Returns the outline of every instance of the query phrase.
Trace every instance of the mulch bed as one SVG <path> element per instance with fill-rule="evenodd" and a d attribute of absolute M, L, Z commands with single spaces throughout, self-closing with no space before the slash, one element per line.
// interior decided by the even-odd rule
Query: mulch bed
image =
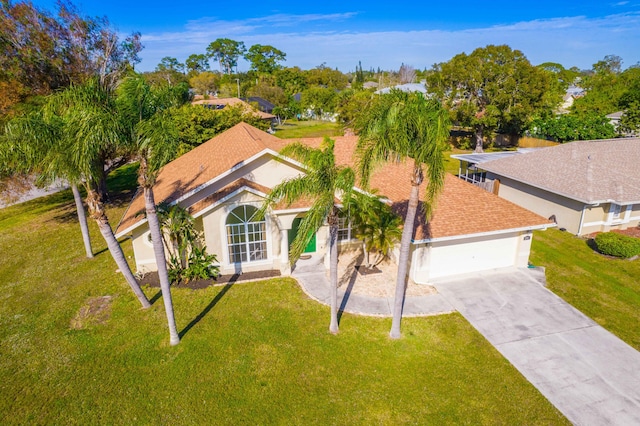
<path fill-rule="evenodd" d="M 213 285 L 217 285 L 230 284 L 238 282 L 254 281 L 262 279 L 278 277 L 281 276 L 280 271 L 276 270 L 266 270 L 268 271 L 245 272 L 241 274 L 234 274 L 220 275 L 216 280 L 193 280 L 188 282 L 172 283 L 172 286 L 182 288 L 199 289 L 206 288 Z M 160 288 L 159 280 L 157 272 L 152 272 L 144 275 L 140 280 L 140 285 L 147 285 L 150 287 Z"/>
<path fill-rule="evenodd" d="M 633 237 L 640 238 L 640 227 L 635 227 L 631 228 L 628 228 L 624 230 L 614 230 L 612 231 L 618 233 Z"/>
<path fill-rule="evenodd" d="M 640 238 L 640 226 L 638 227 L 634 227 L 628 228 L 624 230 L 616 229 L 610 231 L 613 232 L 629 236 L 631 237 Z M 600 232 L 596 232 L 585 236 L 588 238 L 595 238 L 595 236 Z"/>

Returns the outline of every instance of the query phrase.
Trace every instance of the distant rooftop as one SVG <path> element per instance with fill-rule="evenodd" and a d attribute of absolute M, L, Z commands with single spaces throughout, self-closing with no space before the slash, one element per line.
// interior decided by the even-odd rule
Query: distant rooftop
<path fill-rule="evenodd" d="M 481 163 L 524 153 L 533 151 L 539 148 L 520 148 L 516 151 L 507 151 L 484 153 L 479 153 L 457 154 L 451 155 L 451 158 L 457 159 L 463 161 L 474 164 L 481 164 Z"/>
<path fill-rule="evenodd" d="M 615 202 L 622 205 L 640 203 L 640 176 L 637 172 L 640 161 L 640 138 L 620 138 L 619 139 L 580 141 L 566 143 L 552 147 L 539 149 L 524 155 L 515 155 L 482 163 L 481 168 L 492 173 L 522 182 L 572 199 L 591 204 L 602 202 Z"/>
<path fill-rule="evenodd" d="M 384 94 L 389 93 L 393 89 L 398 89 L 405 92 L 420 92 L 426 95 L 427 91 L 426 86 L 422 83 L 408 83 L 404 84 L 391 87 L 384 88 L 375 92 L 378 94 Z"/>

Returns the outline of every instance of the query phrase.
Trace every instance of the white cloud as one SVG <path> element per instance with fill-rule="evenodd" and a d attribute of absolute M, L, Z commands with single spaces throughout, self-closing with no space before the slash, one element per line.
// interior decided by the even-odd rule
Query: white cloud
<path fill-rule="evenodd" d="M 457 54 L 490 44 L 509 44 L 512 48 L 522 50 L 533 64 L 549 61 L 586 68 L 608 54 L 620 55 L 628 66 L 640 61 L 638 46 L 640 42 L 640 13 L 634 12 L 595 18 L 580 16 L 542 19 L 488 27 L 453 31 L 435 30 L 360 31 L 338 30 L 343 25 L 336 25 L 334 31 L 318 31 L 316 26 L 308 23 L 322 23 L 347 21 L 356 17 L 355 13 L 319 15 L 291 15 L 281 14 L 236 21 L 224 21 L 213 18 L 205 18 L 187 23 L 184 31 L 143 35 L 144 44 L 142 70 L 152 70 L 163 56 L 173 56 L 183 61 L 190 53 L 204 53 L 207 45 L 217 38 L 226 37 L 243 41 L 248 48 L 253 44 L 271 44 L 287 53 L 287 65 L 310 68 L 326 62 L 327 66 L 337 67 L 344 71 L 353 70 L 360 59 L 365 68 L 397 69 L 402 62 L 418 68 L 430 67 L 433 63 L 445 61 Z"/>

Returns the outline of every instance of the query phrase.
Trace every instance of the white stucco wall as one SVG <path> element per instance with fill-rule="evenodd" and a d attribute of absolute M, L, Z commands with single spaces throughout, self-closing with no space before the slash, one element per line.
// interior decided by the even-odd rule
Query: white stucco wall
<path fill-rule="evenodd" d="M 529 231 L 486 236 L 480 236 L 415 245 L 411 257 L 412 263 L 409 276 L 417 283 L 426 284 L 431 280 L 489 270 L 512 267 L 526 267 L 528 264 L 532 235 Z"/>

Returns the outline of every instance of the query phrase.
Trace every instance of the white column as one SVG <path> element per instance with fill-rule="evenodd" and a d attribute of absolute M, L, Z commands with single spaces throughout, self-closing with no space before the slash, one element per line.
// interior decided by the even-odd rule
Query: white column
<path fill-rule="evenodd" d="M 289 229 L 281 229 L 280 235 L 281 237 L 280 245 L 281 275 L 291 275 L 291 268 L 289 262 L 289 252 L 288 233 Z"/>

